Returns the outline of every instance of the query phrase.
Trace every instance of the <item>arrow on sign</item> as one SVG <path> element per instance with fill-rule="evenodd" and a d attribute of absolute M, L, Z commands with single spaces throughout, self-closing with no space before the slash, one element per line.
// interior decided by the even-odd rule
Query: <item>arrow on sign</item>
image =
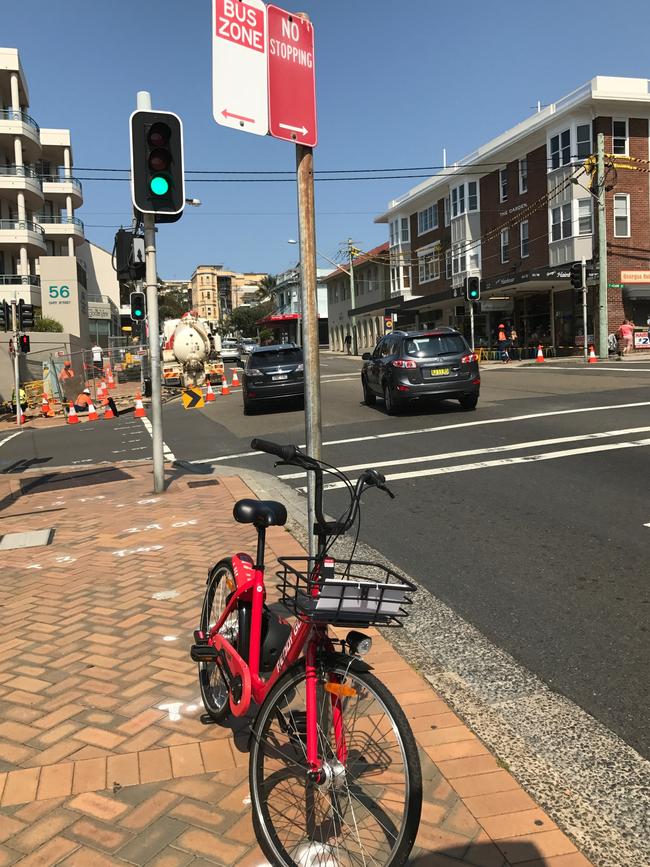
<path fill-rule="evenodd" d="M 303 136 L 307 134 L 308 130 L 304 126 L 299 128 L 285 124 L 281 123 L 277 125 L 283 129 L 302 134 Z"/>
<path fill-rule="evenodd" d="M 227 118 L 231 118 L 246 122 L 253 123 L 256 121 L 252 118 L 250 118 L 238 115 L 228 111 L 226 108 L 222 112 L 222 116 L 227 119 Z"/>
<path fill-rule="evenodd" d="M 195 387 L 193 388 L 186 388 L 182 393 L 182 401 L 186 409 L 203 407 L 205 404 L 201 388 Z"/>

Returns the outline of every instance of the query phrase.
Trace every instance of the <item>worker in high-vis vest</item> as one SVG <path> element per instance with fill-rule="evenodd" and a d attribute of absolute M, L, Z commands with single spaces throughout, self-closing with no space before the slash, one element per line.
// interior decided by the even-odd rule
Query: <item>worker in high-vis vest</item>
<path fill-rule="evenodd" d="M 28 406 L 26 392 L 21 386 L 19 389 L 19 397 L 21 409 L 25 412 Z M 11 404 L 12 412 L 15 413 L 16 411 L 15 386 L 12 391 L 11 398 Z"/>
<path fill-rule="evenodd" d="M 90 404 L 93 403 L 91 396 L 91 392 L 89 388 L 85 388 L 77 397 L 74 403 L 74 407 L 77 413 L 81 413 L 88 412 Z M 116 417 L 119 415 L 116 405 L 112 397 L 107 396 L 107 402 Z"/>

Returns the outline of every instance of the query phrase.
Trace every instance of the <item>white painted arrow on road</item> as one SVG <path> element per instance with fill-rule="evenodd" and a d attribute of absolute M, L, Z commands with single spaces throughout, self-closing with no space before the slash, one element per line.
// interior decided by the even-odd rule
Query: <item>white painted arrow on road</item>
<path fill-rule="evenodd" d="M 280 128 L 285 129 L 289 131 L 299 133 L 303 135 L 303 136 L 307 134 L 308 130 L 304 126 L 299 128 L 286 124 L 280 123 L 279 126 Z"/>

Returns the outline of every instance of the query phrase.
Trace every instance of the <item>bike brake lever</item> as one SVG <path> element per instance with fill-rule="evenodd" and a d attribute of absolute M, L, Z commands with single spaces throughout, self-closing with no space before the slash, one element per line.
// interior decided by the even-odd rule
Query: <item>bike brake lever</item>
<path fill-rule="evenodd" d="M 388 494 L 391 499 L 396 499 L 396 495 L 385 485 L 378 488 Z"/>

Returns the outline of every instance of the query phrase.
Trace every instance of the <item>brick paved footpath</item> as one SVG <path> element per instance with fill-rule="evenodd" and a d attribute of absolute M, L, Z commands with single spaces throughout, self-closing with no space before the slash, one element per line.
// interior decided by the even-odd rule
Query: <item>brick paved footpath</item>
<path fill-rule="evenodd" d="M 2 631 L 0 635 L 0 865 L 150 865 L 176 867 L 218 864 L 245 867 L 265 864 L 252 833 L 248 793 L 245 719 L 232 729 L 203 724 L 195 667 L 188 656 L 209 565 L 235 550 L 253 550 L 254 531 L 231 520 L 233 500 L 251 493 L 239 478 L 219 476 L 219 485 L 190 487 L 198 478 L 169 471 L 170 487 L 162 498 L 151 495 L 151 471 L 143 466 L 124 470 L 101 468 L 44 477 L 31 488 L 37 476 L 0 477 L 0 533 L 50 527 L 56 532 L 50 546 L 0 552 Z M 425 795 L 421 827 L 411 863 L 420 867 L 466 864 L 488 867 L 525 864 L 529 867 L 590 867 L 586 859 L 419 675 L 393 649 L 385 638 L 377 634 L 369 660 L 405 709 L 420 745 Z M 302 554 L 299 544 L 283 528 L 272 528 L 268 535 L 272 554 Z M 173 590 L 179 595 L 158 602 L 153 594 Z"/>

